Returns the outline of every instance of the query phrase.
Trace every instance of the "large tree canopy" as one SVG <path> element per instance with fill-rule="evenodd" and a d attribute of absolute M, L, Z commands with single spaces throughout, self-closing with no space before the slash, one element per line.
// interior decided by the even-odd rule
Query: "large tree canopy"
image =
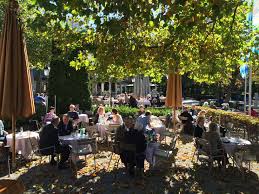
<path fill-rule="evenodd" d="M 54 40 L 57 47 L 63 51 L 63 58 L 70 49 L 78 49 L 82 51 L 70 64 L 77 69 L 84 68 L 93 76 L 99 79 L 115 78 L 119 79 L 137 74 L 144 74 L 158 80 L 169 71 L 174 69 L 183 74 L 187 73 L 192 78 L 200 82 L 228 81 L 232 74 L 244 61 L 246 55 L 251 52 L 256 31 L 250 32 L 249 24 L 246 20 L 247 15 L 251 10 L 245 1 L 235 0 L 125 0 L 97 0 L 75 0 L 71 1 L 65 0 L 54 0 L 50 1 L 40 0 L 21 0 L 20 4 L 24 11 L 23 15 L 24 21 L 29 32 L 37 32 L 32 37 L 37 35 L 45 40 Z M 254 54 L 250 54 L 251 62 L 255 63 L 257 59 Z"/>

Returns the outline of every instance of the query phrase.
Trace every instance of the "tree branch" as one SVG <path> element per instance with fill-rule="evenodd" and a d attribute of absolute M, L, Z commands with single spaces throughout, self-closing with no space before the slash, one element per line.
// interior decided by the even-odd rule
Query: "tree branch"
<path fill-rule="evenodd" d="M 235 22 L 236 14 L 239 4 L 237 4 L 235 8 L 233 17 L 232 22 L 230 29 L 230 33 L 232 34 L 234 22 Z"/>

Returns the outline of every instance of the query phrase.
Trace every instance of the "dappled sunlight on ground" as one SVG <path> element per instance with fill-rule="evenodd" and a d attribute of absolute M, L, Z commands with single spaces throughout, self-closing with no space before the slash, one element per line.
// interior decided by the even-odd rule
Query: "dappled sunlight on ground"
<path fill-rule="evenodd" d="M 78 167 L 78 179 L 75 178 L 71 169 L 63 170 L 59 170 L 55 167 L 49 165 L 46 159 L 42 165 L 38 165 L 38 161 L 33 161 L 30 168 L 22 167 L 16 173 L 21 179 L 25 185 L 26 189 L 26 193 L 76 193 L 80 194 L 87 193 L 124 193 L 122 194 L 133 193 L 183 193 L 259 193 L 259 183 L 258 179 L 259 169 L 259 164 L 253 164 L 251 172 L 245 174 L 245 182 L 237 169 L 232 167 L 227 168 L 223 175 L 221 170 L 217 168 L 213 168 L 211 173 L 209 173 L 208 167 L 195 163 L 196 159 L 193 160 L 193 142 L 185 137 L 181 137 L 177 142 L 177 154 L 175 158 L 176 167 L 172 167 L 168 166 L 160 169 L 155 169 L 149 170 L 149 165 L 145 162 L 145 176 L 144 181 L 132 178 L 127 175 L 121 162 L 118 167 L 114 169 L 116 161 L 120 158 L 116 155 L 113 155 L 110 166 L 108 166 L 110 160 L 111 152 L 100 148 L 101 151 L 97 154 L 97 171 L 94 171 L 94 164 L 93 157 L 89 156 Z"/>

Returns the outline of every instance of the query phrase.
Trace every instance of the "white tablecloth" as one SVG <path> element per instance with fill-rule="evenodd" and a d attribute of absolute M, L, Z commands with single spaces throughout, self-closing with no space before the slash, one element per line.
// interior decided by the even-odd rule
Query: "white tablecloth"
<path fill-rule="evenodd" d="M 74 136 L 73 135 L 59 136 L 60 141 L 64 144 L 69 145 L 73 146 L 72 147 L 72 149 L 74 149 L 78 146 L 77 145 L 78 140 L 87 139 L 88 139 L 88 136 L 80 136 L 80 134 Z M 90 144 L 89 149 L 91 149 L 91 145 Z"/>
<path fill-rule="evenodd" d="M 151 102 L 149 100 L 145 99 L 146 100 L 139 100 L 138 102 L 138 106 L 142 105 L 147 106 L 151 106 Z"/>
<path fill-rule="evenodd" d="M 79 122 L 89 123 L 89 119 L 87 114 L 80 114 L 79 117 Z"/>
<path fill-rule="evenodd" d="M 151 116 L 151 120 L 150 122 L 151 128 L 155 130 L 156 133 L 161 135 L 162 133 L 166 131 L 166 128 L 162 121 L 157 117 L 155 116 Z M 161 139 L 160 140 L 164 139 L 162 138 L 164 137 L 160 136 Z"/>
<path fill-rule="evenodd" d="M 231 138 L 225 137 L 221 138 L 221 139 L 223 143 L 224 148 L 227 154 L 232 155 L 234 154 L 237 147 L 238 146 L 252 145 L 251 144 L 251 142 L 247 140 L 239 138 L 229 137 Z"/>
<path fill-rule="evenodd" d="M 24 158 L 28 159 L 34 148 L 35 149 L 37 145 L 38 147 L 39 134 L 35 132 L 27 131 L 26 132 L 20 133 L 20 132 L 16 134 L 15 143 L 16 144 L 15 148 L 16 152 L 21 154 Z M 9 145 L 11 149 L 9 150 L 12 150 L 13 141 L 13 137 L 12 134 L 10 134 L 6 136 L 7 141 L 7 145 Z"/>

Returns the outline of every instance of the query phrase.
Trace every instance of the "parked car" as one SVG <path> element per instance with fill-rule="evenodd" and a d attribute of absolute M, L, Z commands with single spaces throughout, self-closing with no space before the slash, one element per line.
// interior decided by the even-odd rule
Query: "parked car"
<path fill-rule="evenodd" d="M 194 105 L 199 106 L 200 105 L 200 101 L 195 100 L 191 99 L 187 99 L 189 100 L 183 100 L 182 104 L 184 105 L 182 106 L 187 106 L 185 105 L 189 106 Z"/>

